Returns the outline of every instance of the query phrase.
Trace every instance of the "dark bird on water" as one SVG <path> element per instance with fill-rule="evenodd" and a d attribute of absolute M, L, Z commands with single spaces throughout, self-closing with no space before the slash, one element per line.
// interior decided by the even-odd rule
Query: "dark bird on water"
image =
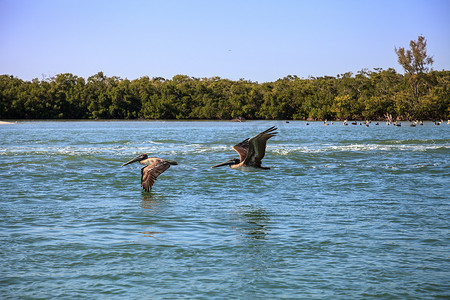
<path fill-rule="evenodd" d="M 168 169 L 172 165 L 177 165 L 177 162 L 163 159 L 155 157 L 150 157 L 146 154 L 142 154 L 138 156 L 123 164 L 122 163 L 122 167 L 129 164 L 137 162 L 146 166 L 141 168 L 141 185 L 144 191 L 151 191 L 152 187 L 158 176 Z"/>
<path fill-rule="evenodd" d="M 271 169 L 268 167 L 262 167 L 261 162 L 265 155 L 266 144 L 267 140 L 276 135 L 278 132 L 273 132 L 278 129 L 276 127 L 272 127 L 249 139 L 248 138 L 232 147 L 239 155 L 240 159 L 235 158 L 214 166 L 212 168 L 229 165 L 231 168 L 243 170 L 248 169 Z"/>

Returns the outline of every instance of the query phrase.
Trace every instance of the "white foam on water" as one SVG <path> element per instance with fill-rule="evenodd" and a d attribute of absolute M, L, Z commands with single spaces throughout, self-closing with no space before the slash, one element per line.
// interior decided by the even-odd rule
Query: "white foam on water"
<path fill-rule="evenodd" d="M 438 149 L 450 150 L 450 145 L 422 144 L 418 145 L 404 144 L 389 145 L 379 144 L 351 144 L 349 145 L 321 145 L 303 146 L 299 147 L 295 146 L 289 146 L 285 145 L 278 148 L 274 148 L 268 147 L 267 150 L 280 155 L 289 155 L 295 153 L 317 153 L 340 152 L 356 152 L 379 151 L 430 151 Z"/>

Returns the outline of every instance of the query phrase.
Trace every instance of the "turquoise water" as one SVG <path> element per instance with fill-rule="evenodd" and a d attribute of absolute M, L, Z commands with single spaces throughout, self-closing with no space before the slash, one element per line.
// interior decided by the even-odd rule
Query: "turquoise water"
<path fill-rule="evenodd" d="M 239 123 L 227 122 L 191 122 L 87 121 L 83 122 L 21 122 L 11 125 L 0 125 L 0 298 L 5 299 L 61 298 L 124 299 L 430 299 L 450 297 L 450 167 L 450 125 L 434 126 L 431 122 L 421 126 L 343 126 L 339 123 L 329 126 L 314 122 L 307 126 L 305 122 L 260 121 Z M 279 135 L 269 140 L 263 165 L 272 168 L 266 171 L 245 172 L 224 168 L 211 169 L 210 166 L 238 156 L 230 146 L 275 125 L 279 127 Z M 119 166 L 141 152 L 179 162 L 159 177 L 150 193 L 141 192 L 139 165 Z"/>

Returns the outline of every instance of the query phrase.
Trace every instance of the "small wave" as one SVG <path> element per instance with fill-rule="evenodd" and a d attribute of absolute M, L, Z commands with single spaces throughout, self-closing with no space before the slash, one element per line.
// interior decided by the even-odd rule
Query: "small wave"
<path fill-rule="evenodd" d="M 412 144 L 387 145 L 373 144 L 353 144 L 349 145 L 333 145 L 317 146 L 287 147 L 288 146 L 271 149 L 269 147 L 268 150 L 276 154 L 284 156 L 285 155 L 289 155 L 295 153 L 317 153 L 340 152 L 359 152 L 382 151 L 429 151 L 442 150 L 446 151 L 450 149 L 450 145 L 434 145 L 426 144 L 422 145 Z"/>
<path fill-rule="evenodd" d="M 122 157 L 133 155 L 139 153 L 147 153 L 150 155 L 162 155 L 166 154 L 175 155 L 191 155 L 209 153 L 213 154 L 222 153 L 236 154 L 229 145 L 223 144 L 205 144 L 201 143 L 189 144 L 164 144 L 160 142 L 153 141 L 136 144 L 126 144 L 110 143 L 73 145 L 55 146 L 49 146 L 35 145 L 34 147 L 24 146 L 0 147 L 0 156 L 33 155 L 65 155 L 70 156 L 93 155 L 108 155 L 118 157 Z M 302 154 L 307 153 L 315 154 L 343 152 L 378 152 L 401 151 L 417 152 L 430 151 L 446 152 L 450 150 L 450 144 L 424 143 L 371 143 L 367 144 L 355 143 L 350 144 L 307 144 L 303 145 L 285 144 L 268 145 L 266 152 L 281 156 L 286 156 L 298 153 Z"/>

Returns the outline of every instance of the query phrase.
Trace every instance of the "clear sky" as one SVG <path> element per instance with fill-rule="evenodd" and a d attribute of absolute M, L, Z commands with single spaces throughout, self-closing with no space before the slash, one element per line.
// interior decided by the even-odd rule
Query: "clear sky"
<path fill-rule="evenodd" d="M 304 78 L 311 76 L 330 76 L 367 69 L 392 67 L 403 74 L 394 51 L 395 47 L 409 47 L 409 40 L 416 40 L 419 35 L 424 35 L 427 40 L 428 54 L 434 56 L 434 70 L 450 70 L 450 0 L 308 0 L 159 0 L 96 1 L 92 0 L 0 0 L 0 74 L 8 74 L 27 80 L 64 73 L 69 73 L 86 78 L 101 71 L 107 76 L 116 76 L 132 80 L 143 76 L 171 78 L 178 74 L 201 78 L 217 76 L 237 80 L 241 78 L 261 82 L 274 81 L 290 74 Z"/>

